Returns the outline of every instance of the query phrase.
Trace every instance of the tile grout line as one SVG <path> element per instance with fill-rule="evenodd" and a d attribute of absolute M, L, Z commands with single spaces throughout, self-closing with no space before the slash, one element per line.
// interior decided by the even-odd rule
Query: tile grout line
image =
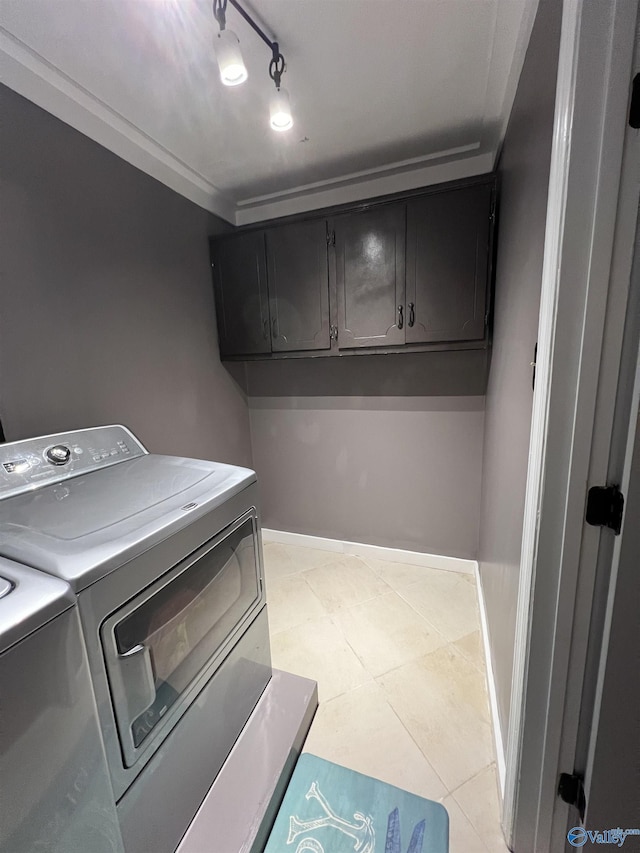
<path fill-rule="evenodd" d="M 325 604 L 322 601 L 306 578 L 304 578 L 305 582 L 320 602 L 321 606 L 325 609 L 327 615 L 331 615 L 342 609 L 347 610 L 370 602 L 389 593 L 386 592 L 380 593 L 361 600 L 344 608 L 339 607 L 334 610 L 329 610 Z"/>
<path fill-rule="evenodd" d="M 445 640 L 447 644 L 454 642 L 448 639 L 430 620 L 417 610 L 417 608 L 413 605 L 411 601 L 404 597 L 400 591 L 396 591 L 399 596 L 421 619 L 426 623 L 428 627 Z M 479 631 L 480 626 L 478 626 Z"/>
<path fill-rule="evenodd" d="M 455 645 L 458 640 L 473 633 L 481 631 L 481 625 L 461 637 L 451 641 L 408 601 L 400 591 L 389 585 L 376 571 L 372 566 L 368 566 L 388 588 L 388 592 L 382 592 L 348 606 L 334 610 L 329 610 L 308 581 L 303 575 L 307 572 L 323 568 L 331 564 L 327 563 L 321 566 L 302 569 L 295 573 L 295 576 L 301 576 L 312 593 L 324 611 L 324 615 L 330 618 L 334 627 L 338 628 L 345 642 L 363 667 L 374 680 L 398 669 L 407 663 L 417 660 L 425 655 L 419 655 L 414 658 L 410 658 L 397 666 L 384 671 L 378 675 L 371 673 L 340 627 L 333 619 L 336 613 L 340 610 L 348 611 L 385 596 L 395 593 L 401 601 L 408 605 L 411 609 L 426 625 L 432 631 L 444 642 L 431 651 L 435 651 L 446 646 L 455 646 L 454 653 L 462 657 L 482 675 L 486 674 L 476 664 Z M 279 633 L 299 627 L 314 619 L 306 619 L 301 622 L 274 633 Z M 293 577 L 292 573 L 284 577 Z"/>
<path fill-rule="evenodd" d="M 383 686 L 380 682 L 384 677 L 425 656 L 420 654 L 378 675 L 373 674 L 348 639 L 336 618 L 336 613 L 341 610 L 348 611 L 393 593 L 415 613 L 426 627 L 443 640 L 443 644 L 425 654 L 429 654 L 450 646 L 450 652 L 466 662 L 482 675 L 482 670 L 473 659 L 456 646 L 456 642 L 482 630 L 481 624 L 454 640 L 450 640 L 438 629 L 403 596 L 400 590 L 392 586 L 385 579 L 368 561 L 364 556 L 354 555 L 386 586 L 386 590 L 337 610 L 328 610 L 324 602 L 317 594 L 305 576 L 306 572 L 322 570 L 329 567 L 334 560 L 330 560 L 318 566 L 312 566 L 294 571 L 274 580 L 278 581 L 291 577 L 303 577 L 306 586 L 319 604 L 322 611 L 322 616 L 313 618 L 328 618 L 332 626 L 338 633 L 346 648 L 350 650 L 370 680 L 350 688 L 324 701 L 321 705 L 326 705 L 366 687 L 374 683 L 380 691 L 385 703 L 391 711 L 394 717 L 427 764 L 445 792 L 439 802 L 451 797 L 485 850 L 490 850 L 480 832 L 455 795 L 462 787 L 478 777 L 496 764 L 495 759 L 452 788 L 448 787 L 389 700 Z M 273 633 L 273 637 L 288 630 L 302 627 L 314 619 L 306 619 L 297 625 Z M 344 559 L 347 555 L 336 553 L 337 559 Z M 462 577 L 458 581 L 466 583 L 463 573 L 458 572 Z M 476 582 L 476 597 L 478 591 Z M 484 650 L 481 645 L 481 655 Z"/>
<path fill-rule="evenodd" d="M 455 788 L 449 795 L 452 797 L 472 828 L 480 839 L 484 847 L 491 853 L 492 852 L 486 843 L 482 833 L 480 831 L 476 826 L 472 818 L 467 812 L 461 802 L 457 799 L 456 794 L 462 787 L 477 778 L 488 769 L 495 767 L 496 777 L 497 773 L 496 761 L 494 760 Z M 498 822 L 498 828 L 500 828 L 500 824 Z"/>
<path fill-rule="evenodd" d="M 485 842 L 483 837 L 457 800 L 452 793 L 446 795 L 452 799 L 464 818 L 479 842 L 486 853 L 495 853 Z M 458 853 L 458 851 L 450 851 L 450 853 Z"/>
<path fill-rule="evenodd" d="M 377 678 L 374 677 L 374 681 L 379 686 L 383 693 L 384 698 L 387 704 L 398 721 L 427 763 L 437 778 L 441 783 L 444 789 L 447 793 L 437 802 L 441 802 L 451 793 L 448 787 L 437 771 L 434 767 L 422 748 L 418 743 L 401 718 L 394 707 L 388 699 L 383 686 L 378 684 Z"/>
<path fill-rule="evenodd" d="M 496 765 L 495 759 L 488 764 L 483 767 L 474 773 L 469 777 L 450 791 L 451 796 L 455 796 L 455 794 L 460 788 L 479 777 L 483 773 L 488 769 Z M 463 807 L 459 803 L 459 804 L 462 809 Z M 496 770 L 497 773 L 497 767 Z"/>
<path fill-rule="evenodd" d="M 492 853 L 481 834 L 470 817 L 455 796 L 455 792 L 491 767 L 495 765 L 495 761 L 491 762 L 451 789 L 447 785 L 431 762 L 428 755 L 424 751 L 395 709 L 392 703 L 388 699 L 383 686 L 378 683 L 378 677 L 374 677 L 374 681 L 381 689 L 383 693 L 385 701 L 398 721 L 441 784 L 445 791 L 445 795 L 438 800 L 441 805 L 447 797 L 451 797 L 461 811 L 468 823 L 480 842 L 488 853 Z M 387 672 L 392 672 L 402 667 L 397 667 Z"/>
<path fill-rule="evenodd" d="M 389 700 L 383 686 L 379 684 L 378 679 L 389 673 L 394 671 L 405 665 L 402 664 L 387 671 L 379 676 L 374 675 L 367 667 L 351 644 L 339 625 L 336 626 L 342 635 L 346 644 L 352 651 L 363 667 L 366 672 L 371 678 L 371 682 L 365 682 L 342 693 L 321 704 L 326 704 L 363 688 L 373 683 L 381 690 L 382 696 L 389 709 L 418 751 L 430 768 L 446 792 L 444 796 L 440 798 L 439 803 L 447 796 L 452 793 L 447 786 L 409 730 L 402 720 Z"/>

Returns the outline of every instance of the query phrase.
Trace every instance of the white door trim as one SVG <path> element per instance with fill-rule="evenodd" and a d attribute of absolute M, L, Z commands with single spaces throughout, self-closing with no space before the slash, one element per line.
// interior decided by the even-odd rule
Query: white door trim
<path fill-rule="evenodd" d="M 523 853 L 549 850 L 569 663 L 569 655 L 580 560 L 586 549 L 597 549 L 597 534 L 583 543 L 584 510 L 599 380 L 616 381 L 618 364 L 601 361 L 622 155 L 637 5 L 636 0 L 564 0 L 542 282 L 537 367 L 524 520 L 511 708 L 507 741 L 506 778 L 503 826 L 507 838 Z"/>
<path fill-rule="evenodd" d="M 589 817 L 589 797 L 596 758 L 596 747 L 600 748 L 598 741 L 600 737 L 606 742 L 611 733 L 600 729 L 600 717 L 604 695 L 604 684 L 607 673 L 611 629 L 614 618 L 618 577 L 626 524 L 632 525 L 638 521 L 627 515 L 623 523 L 622 536 L 617 537 L 614 545 L 604 624 L 593 711 L 591 723 L 591 735 L 585 771 L 585 787 L 587 799 L 587 821 Z M 632 395 L 630 420 L 625 450 L 625 458 L 620 487 L 626 499 L 631 485 L 632 466 L 634 462 L 634 454 L 639 427 L 638 418 L 640 410 L 640 349 L 638 349 L 634 386 Z M 613 786 L 613 793 L 617 792 L 618 788 Z M 640 249 L 637 261 L 640 262 Z M 635 747 L 630 743 L 630 750 Z"/>
<path fill-rule="evenodd" d="M 640 255 L 636 243 L 640 189 L 640 133 L 627 125 L 627 101 L 631 76 L 640 70 L 640 32 L 636 31 L 635 58 L 628 76 L 625 63 L 618 63 L 618 75 L 610 87 L 621 102 L 617 110 L 625 116 L 625 138 L 608 285 L 607 303 L 587 485 L 617 484 L 626 496 L 629 483 L 624 471 L 634 444 L 627 446 L 628 433 L 635 433 L 634 390 L 640 335 L 640 321 L 637 316 L 640 292 L 640 281 L 631 279 L 635 252 L 637 265 Z M 594 733 L 593 703 L 597 702 L 598 688 L 593 667 L 599 649 L 604 650 L 608 641 L 604 614 L 606 597 L 601 578 L 608 577 L 614 592 L 616 562 L 622 538 L 605 529 L 583 525 L 583 530 L 566 680 L 566 694 L 557 754 L 549 764 L 550 774 L 572 770 L 585 774 L 585 788 L 588 801 L 590 776 L 585 753 L 584 739 L 589 726 Z M 566 843 L 567 829 L 578 822 L 577 813 L 556 797 L 550 832 L 550 849 L 559 849 Z M 597 828 L 589 823 L 588 808 L 585 819 L 590 830 Z"/>

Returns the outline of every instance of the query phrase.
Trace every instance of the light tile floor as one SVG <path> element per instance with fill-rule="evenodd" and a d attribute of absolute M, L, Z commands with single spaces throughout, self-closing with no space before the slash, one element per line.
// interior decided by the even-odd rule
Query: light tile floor
<path fill-rule="evenodd" d="M 320 704 L 304 750 L 444 804 L 450 816 L 450 853 L 507 853 L 499 825 L 497 786 L 475 582 L 471 575 L 394 563 L 269 542 L 264 544 L 267 595 L 274 667 L 317 680 Z"/>

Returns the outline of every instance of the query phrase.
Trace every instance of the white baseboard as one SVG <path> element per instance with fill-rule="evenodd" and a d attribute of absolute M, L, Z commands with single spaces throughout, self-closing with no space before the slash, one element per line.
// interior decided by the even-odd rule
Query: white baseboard
<path fill-rule="evenodd" d="M 262 533 L 264 542 L 275 542 L 283 544 L 302 546 L 344 554 L 366 557 L 418 566 L 469 574 L 473 574 L 476 569 L 476 563 L 472 560 L 372 545 L 367 544 L 313 536 L 263 528 Z"/>
<path fill-rule="evenodd" d="M 498 709 L 497 696 L 490 647 L 485 603 L 479 569 L 476 561 L 475 568 L 476 583 L 480 613 L 481 629 L 486 665 L 486 672 L 487 684 L 492 720 L 492 726 L 499 784 L 502 797 L 504 800 L 506 768 L 505 753 Z"/>

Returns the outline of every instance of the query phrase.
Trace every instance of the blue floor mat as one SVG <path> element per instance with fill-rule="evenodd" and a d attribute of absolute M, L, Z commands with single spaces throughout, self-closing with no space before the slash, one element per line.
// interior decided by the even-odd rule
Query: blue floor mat
<path fill-rule="evenodd" d="M 448 853 L 448 813 L 442 805 L 309 754 L 302 754 L 296 766 L 267 844 L 264 853 Z"/>

